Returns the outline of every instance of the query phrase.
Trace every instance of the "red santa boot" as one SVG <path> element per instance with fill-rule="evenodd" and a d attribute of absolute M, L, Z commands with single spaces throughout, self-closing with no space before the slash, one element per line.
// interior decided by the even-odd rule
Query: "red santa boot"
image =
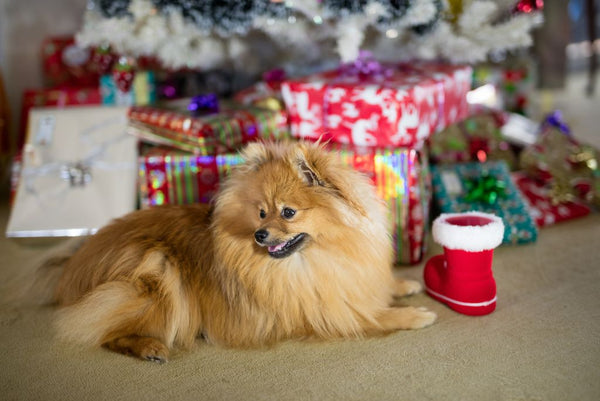
<path fill-rule="evenodd" d="M 444 247 L 444 254 L 435 256 L 427 261 L 424 271 L 424 280 L 427 293 L 435 299 L 447 305 L 452 309 L 460 313 L 468 315 L 484 315 L 493 312 L 496 306 L 496 285 L 492 271 L 493 249 L 502 243 L 504 232 L 504 226 L 502 219 L 492 214 L 477 212 L 442 214 L 434 221 L 432 231 L 434 241 Z"/>

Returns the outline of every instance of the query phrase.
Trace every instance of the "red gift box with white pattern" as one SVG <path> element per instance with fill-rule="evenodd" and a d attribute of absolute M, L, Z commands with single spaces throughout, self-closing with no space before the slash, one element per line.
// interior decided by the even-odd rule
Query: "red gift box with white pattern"
<path fill-rule="evenodd" d="M 44 83 L 46 87 L 80 87 L 99 86 L 100 73 L 94 57 L 95 50 L 78 46 L 73 36 L 67 36 L 65 37 L 50 37 L 45 39 L 42 45 L 42 64 Z"/>
<path fill-rule="evenodd" d="M 586 216 L 591 213 L 591 209 L 583 202 L 575 198 L 571 201 L 553 202 L 552 195 L 552 188 L 530 177 L 522 172 L 513 172 L 512 178 L 529 205 L 530 212 L 538 227 L 542 227 L 568 220 Z"/>
<path fill-rule="evenodd" d="M 469 112 L 466 96 L 471 87 L 472 68 L 468 66 L 454 66 L 435 63 L 417 62 L 382 67 L 381 71 L 370 74 L 349 74 L 341 70 L 330 71 L 298 79 L 288 80 L 282 83 L 282 94 L 288 112 L 292 135 L 298 138 L 315 140 L 319 138 L 361 146 L 388 147 L 419 147 L 431 134 L 467 117 Z"/>

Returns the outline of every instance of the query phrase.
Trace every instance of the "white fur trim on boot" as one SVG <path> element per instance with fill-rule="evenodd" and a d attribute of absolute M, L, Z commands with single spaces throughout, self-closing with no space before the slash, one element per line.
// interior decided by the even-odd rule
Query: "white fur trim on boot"
<path fill-rule="evenodd" d="M 504 232 L 504 225 L 502 219 L 492 214 L 473 211 L 471 212 L 442 214 L 434 220 L 432 231 L 434 241 L 446 248 L 477 252 L 493 249 L 502 243 Z M 457 225 L 449 223 L 448 220 L 453 218 L 470 216 L 486 218 L 491 220 L 490 224 L 480 225 Z"/>

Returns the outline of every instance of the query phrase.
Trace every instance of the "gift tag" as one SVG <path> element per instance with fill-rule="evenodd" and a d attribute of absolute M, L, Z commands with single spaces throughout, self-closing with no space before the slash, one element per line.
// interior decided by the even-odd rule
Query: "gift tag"
<path fill-rule="evenodd" d="M 441 177 L 443 184 L 447 191 L 448 195 L 460 195 L 463 191 L 461 181 L 459 177 L 455 172 L 451 171 L 442 171 Z"/>
<path fill-rule="evenodd" d="M 40 117 L 36 133 L 34 137 L 34 141 L 35 145 L 40 146 L 48 146 L 52 142 L 52 138 L 55 127 L 56 121 L 55 117 L 51 115 L 47 115 Z"/>
<path fill-rule="evenodd" d="M 502 135 L 509 141 L 518 145 L 527 146 L 532 145 L 536 142 L 539 129 L 539 124 L 530 119 L 515 113 L 511 113 L 506 122 L 501 128 Z"/>

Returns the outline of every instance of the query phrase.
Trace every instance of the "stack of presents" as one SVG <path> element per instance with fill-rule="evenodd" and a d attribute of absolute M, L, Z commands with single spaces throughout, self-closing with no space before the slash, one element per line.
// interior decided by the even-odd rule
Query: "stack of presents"
<path fill-rule="evenodd" d="M 389 209 L 397 264 L 415 264 L 423 260 L 429 225 L 436 213 L 478 210 L 500 216 L 505 224 L 504 244 L 535 243 L 540 228 L 560 221 L 585 216 L 600 206 L 600 179 L 597 150 L 579 142 L 557 112 L 539 123 L 506 111 L 477 107 L 467 102 L 467 94 L 472 90 L 473 70 L 470 66 L 426 62 L 379 64 L 363 54 L 359 60 L 336 69 L 301 77 L 286 77 L 282 71 L 271 71 L 264 80 L 225 99 L 206 93 L 166 101 L 157 98 L 155 76 L 143 69 L 102 72 L 97 66 L 88 72 L 81 66 L 75 85 L 25 92 L 23 112 L 26 120 L 21 157 L 15 175 L 12 211 L 7 230 L 7 237 L 35 237 L 89 235 L 111 220 L 137 208 L 210 201 L 231 169 L 242 162 L 238 151 L 247 143 L 259 140 L 306 140 L 323 142 L 345 162 L 369 176 Z M 49 54 L 62 60 L 70 44 L 55 42 Z M 107 55 L 95 49 L 89 59 L 98 63 Z M 64 66 L 57 69 L 47 68 L 49 74 L 64 79 Z"/>

